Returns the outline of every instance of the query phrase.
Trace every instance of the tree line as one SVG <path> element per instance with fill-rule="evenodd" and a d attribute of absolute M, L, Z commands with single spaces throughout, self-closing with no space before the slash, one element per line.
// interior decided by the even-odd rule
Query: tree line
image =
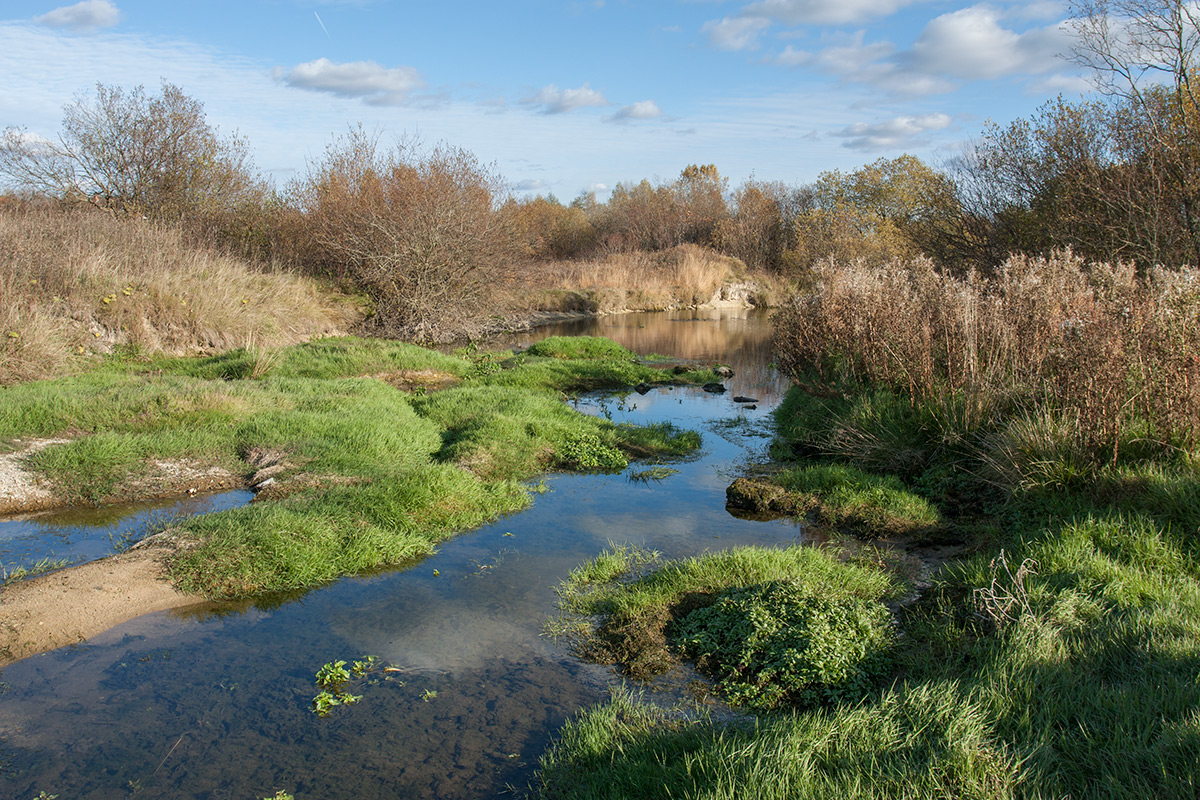
<path fill-rule="evenodd" d="M 382 333 L 429 336 L 431 320 L 473 313 L 489 282 L 528 260 L 588 259 L 611 253 L 697 244 L 740 259 L 752 268 L 799 280 L 815 264 L 830 258 L 882 264 L 923 254 L 950 273 L 990 272 L 1011 253 L 1044 254 L 1064 247 L 1089 260 L 1131 262 L 1140 268 L 1200 263 L 1200 124 L 1194 93 L 1197 32 L 1192 7 L 1174 0 L 1084 0 L 1075 6 L 1076 60 L 1091 70 L 1099 90 L 1092 100 L 1052 100 L 1027 119 L 989 127 L 960 156 L 936 168 L 910 155 L 880 159 L 851 172 L 829 171 L 800 186 L 753 178 L 733 188 L 714 165 L 688 165 L 675 180 L 618 184 L 605 202 L 587 193 L 565 203 L 551 197 L 516 198 L 496 169 L 462 148 L 403 140 L 388 145 L 359 126 L 336 138 L 300 178 L 280 189 L 255 169 L 246 140 L 211 127 L 200 102 L 165 81 L 157 94 L 102 85 L 66 107 L 57 142 L 9 128 L 0 141 L 0 171 L 14 191 L 68 205 L 91 205 L 116 216 L 138 215 L 184 227 L 204 240 L 257 261 L 354 281 L 373 296 Z"/>

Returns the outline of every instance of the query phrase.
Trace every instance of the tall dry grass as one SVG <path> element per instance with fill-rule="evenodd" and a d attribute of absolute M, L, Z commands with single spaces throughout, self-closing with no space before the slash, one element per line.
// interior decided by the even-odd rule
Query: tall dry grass
<path fill-rule="evenodd" d="M 42 209 L 0 211 L 0 385 L 53 375 L 69 367 L 71 360 L 110 351 L 116 346 L 130 346 L 145 352 L 186 353 L 248 345 L 269 348 L 344 329 L 352 320 L 352 312 L 311 281 L 291 274 L 262 272 L 237 259 L 193 246 L 177 231 L 137 219 L 116 220 L 97 210 L 66 212 Z"/>
<path fill-rule="evenodd" d="M 960 279 L 939 272 L 924 258 L 882 267 L 827 261 L 814 267 L 814 291 L 793 301 L 777 318 L 777 344 L 781 366 L 815 394 L 836 395 L 849 385 L 880 384 L 901 391 L 926 408 L 946 411 L 935 416 L 959 433 L 992 429 L 985 458 L 1006 482 L 1019 481 L 1023 462 L 1060 460 L 1066 452 L 1104 453 L 1116 462 L 1122 441 L 1195 448 L 1200 432 L 1200 269 L 1153 269 L 1142 275 L 1130 264 L 1086 263 L 1066 250 L 1047 258 L 1011 257 L 989 278 L 974 273 Z"/>
<path fill-rule="evenodd" d="M 587 311 L 604 313 L 626 310 L 661 310 L 706 304 L 725 283 L 745 279 L 746 269 L 740 261 L 695 245 L 686 244 L 659 251 L 614 252 L 596 260 L 532 263 L 522 277 L 522 284 L 535 289 L 535 296 L 526 300 L 546 311 Z"/>

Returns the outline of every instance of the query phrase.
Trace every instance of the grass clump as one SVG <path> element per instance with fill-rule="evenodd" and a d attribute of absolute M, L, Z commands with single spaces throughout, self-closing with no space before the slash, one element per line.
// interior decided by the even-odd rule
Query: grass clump
<path fill-rule="evenodd" d="M 785 704 L 803 706 L 858 699 L 871 689 L 888 668 L 892 629 L 891 616 L 881 603 L 860 598 L 832 599 L 822 593 L 784 580 L 724 591 L 711 606 L 697 608 L 678 622 L 672 636 L 684 654 L 696 661 L 699 668 L 714 678 L 722 695 L 732 704 L 771 710 Z"/>
<path fill-rule="evenodd" d="M 757 547 L 736 548 L 680 561 L 669 561 L 641 574 L 657 561 L 657 555 L 627 547 L 611 549 L 572 572 L 559 588 L 561 614 L 548 625 L 549 632 L 567 637 L 578 654 L 601 663 L 620 663 L 627 674 L 642 680 L 667 670 L 683 651 L 709 665 L 725 683 L 725 668 L 739 669 L 740 657 L 730 659 L 718 654 L 720 628 L 734 622 L 698 612 L 721 603 L 722 594 L 731 590 L 753 593 L 778 584 L 808 596 L 825 598 L 839 608 L 879 607 L 879 601 L 899 591 L 899 584 L 875 567 L 841 562 L 834 554 L 813 548 L 793 547 L 780 550 Z M 778 651 L 764 657 L 777 665 L 796 659 L 785 652 L 791 645 L 780 639 Z M 782 619 L 764 620 L 759 639 L 768 640 L 767 628 L 786 624 Z M 757 623 L 744 616 L 736 625 L 743 634 Z M 757 694 L 747 690 L 738 695 L 739 702 L 757 700 Z M 761 708 L 784 702 L 782 696 L 768 700 L 763 693 Z M 751 656 L 742 666 L 757 674 L 762 664 L 750 669 Z M 730 691 L 737 695 L 733 680 L 729 680 Z"/>
<path fill-rule="evenodd" d="M 787 469 L 774 477 L 774 481 L 784 488 L 813 498 L 818 519 L 825 524 L 849 529 L 861 535 L 904 534 L 928 529 L 941 523 L 941 515 L 929 501 L 913 493 L 894 475 L 873 475 L 850 466 L 834 464 L 817 464 Z"/>

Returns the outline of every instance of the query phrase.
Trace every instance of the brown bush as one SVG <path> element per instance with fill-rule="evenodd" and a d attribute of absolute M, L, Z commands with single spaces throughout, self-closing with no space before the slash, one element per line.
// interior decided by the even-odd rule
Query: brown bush
<path fill-rule="evenodd" d="M 351 277 L 369 293 L 377 311 L 369 322 L 377 334 L 422 340 L 441 340 L 466 331 L 478 322 L 486 287 L 510 268 L 514 253 L 511 235 L 493 206 L 503 187 L 497 175 L 467 151 L 443 145 L 424 153 L 404 142 L 389 151 L 381 151 L 376 138 L 356 129 L 333 143 L 324 156 L 294 188 L 318 264 L 331 274 Z"/>
<path fill-rule="evenodd" d="M 574 258 L 584 253 L 594 245 L 597 239 L 597 233 L 584 210 L 576 204 L 564 206 L 555 199 L 538 196 L 532 199 L 521 201 L 510 199 L 501 210 L 523 254 L 528 257 L 541 260 Z"/>
<path fill-rule="evenodd" d="M 1046 258 L 1011 257 L 987 280 L 975 272 L 960 278 L 941 273 L 925 258 L 893 263 L 886 268 L 826 261 L 814 267 L 815 291 L 792 302 L 777 318 L 777 346 L 781 366 L 815 393 L 839 394 L 848 384 L 882 384 L 902 391 L 918 402 L 955 408 L 964 429 L 978 428 L 995 414 L 1014 414 L 1032 419 L 1049 414 L 1058 422 L 1025 427 L 1050 433 L 1085 448 L 1109 448 L 1115 460 L 1119 443 L 1130 430 L 1149 440 L 1195 446 L 1200 428 L 1200 269 L 1153 269 L 1143 276 L 1129 264 L 1085 263 L 1067 250 Z"/>
<path fill-rule="evenodd" d="M 633 186 L 617 184 L 596 222 L 602 244 L 610 251 L 661 250 L 687 243 L 710 246 L 716 243 L 718 225 L 729 215 L 724 198 L 727 183 L 713 165 L 691 165 L 683 170 L 679 178 L 673 182 L 655 185 L 645 180 Z"/>

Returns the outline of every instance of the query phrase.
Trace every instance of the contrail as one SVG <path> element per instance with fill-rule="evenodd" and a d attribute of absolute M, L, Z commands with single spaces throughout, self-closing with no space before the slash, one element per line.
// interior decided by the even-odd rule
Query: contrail
<path fill-rule="evenodd" d="M 314 9 L 314 15 L 325 33 L 332 43 L 332 39 L 326 27 L 321 19 Z"/>

